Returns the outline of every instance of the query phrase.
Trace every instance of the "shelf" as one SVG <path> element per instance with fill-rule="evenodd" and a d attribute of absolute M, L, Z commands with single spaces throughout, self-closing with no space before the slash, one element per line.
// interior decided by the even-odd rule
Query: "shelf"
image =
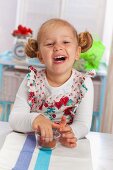
<path fill-rule="evenodd" d="M 0 54 L 0 64 L 3 65 L 13 66 L 17 68 L 24 69 L 28 68 L 29 65 L 32 65 L 42 68 L 46 67 L 44 65 L 40 63 L 38 59 L 34 58 L 30 59 L 32 58 L 27 58 L 24 60 L 20 60 L 16 59 L 11 51 L 5 51 L 4 53 Z"/>

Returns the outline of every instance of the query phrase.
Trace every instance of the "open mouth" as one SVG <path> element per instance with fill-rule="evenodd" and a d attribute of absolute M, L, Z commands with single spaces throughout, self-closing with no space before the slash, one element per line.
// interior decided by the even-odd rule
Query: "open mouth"
<path fill-rule="evenodd" d="M 54 61 L 65 61 L 66 59 L 66 57 L 64 56 L 58 56 L 54 58 Z"/>

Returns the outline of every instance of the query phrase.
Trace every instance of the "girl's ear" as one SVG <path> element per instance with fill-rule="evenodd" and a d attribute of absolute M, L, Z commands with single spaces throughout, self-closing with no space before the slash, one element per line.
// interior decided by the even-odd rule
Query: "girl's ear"
<path fill-rule="evenodd" d="M 81 51 L 81 47 L 79 46 L 78 45 L 76 52 L 75 60 L 79 60 Z"/>
<path fill-rule="evenodd" d="M 41 54 L 38 50 L 37 55 L 37 57 L 42 64 L 44 64 L 44 62 Z"/>

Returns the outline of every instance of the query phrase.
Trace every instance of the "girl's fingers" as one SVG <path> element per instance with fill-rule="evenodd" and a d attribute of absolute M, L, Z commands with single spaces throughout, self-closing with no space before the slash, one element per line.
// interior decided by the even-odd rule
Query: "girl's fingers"
<path fill-rule="evenodd" d="M 48 127 L 46 130 L 46 136 L 45 141 L 48 142 L 53 140 L 53 133 L 52 128 Z"/>
<path fill-rule="evenodd" d="M 72 132 L 72 130 L 70 126 L 67 125 L 63 128 L 61 128 L 59 129 L 61 133 L 68 132 Z"/>
<path fill-rule="evenodd" d="M 75 143 L 65 143 L 64 146 L 71 148 L 73 148 L 77 146 Z"/>
<path fill-rule="evenodd" d="M 41 125 L 40 129 L 41 139 L 47 142 L 54 140 L 53 139 L 53 132 L 51 127 L 45 127 L 47 126 L 43 127 Z"/>
<path fill-rule="evenodd" d="M 73 139 L 69 140 L 71 141 L 69 143 L 68 141 L 61 138 L 60 140 L 61 144 L 67 147 L 72 148 L 77 146 L 77 142 Z"/>
<path fill-rule="evenodd" d="M 67 138 L 74 138 L 75 137 L 73 133 L 71 132 L 72 133 L 68 132 L 67 133 L 63 133 L 62 136 L 62 137 Z"/>
<path fill-rule="evenodd" d="M 74 137 L 70 137 L 72 138 L 62 138 L 60 139 L 69 143 L 76 143 L 77 141 L 78 140 Z"/>
<path fill-rule="evenodd" d="M 53 122 L 52 124 L 52 128 L 59 129 L 60 129 L 60 125 L 56 123 Z"/>
<path fill-rule="evenodd" d="M 62 116 L 60 124 L 60 128 L 64 128 L 66 125 L 66 117 L 64 116 Z"/>
<path fill-rule="evenodd" d="M 69 138 L 71 139 L 67 139 L 68 144 L 69 143 L 73 143 L 72 144 L 76 143 L 76 142 L 75 138 Z"/>
<path fill-rule="evenodd" d="M 41 137 L 45 138 L 46 136 L 45 128 L 41 126 L 39 127 L 40 129 L 40 133 Z"/>
<path fill-rule="evenodd" d="M 52 123 L 52 127 L 57 129 L 61 129 L 65 127 L 66 125 L 66 117 L 64 116 L 63 115 L 59 124 L 55 123 Z"/>

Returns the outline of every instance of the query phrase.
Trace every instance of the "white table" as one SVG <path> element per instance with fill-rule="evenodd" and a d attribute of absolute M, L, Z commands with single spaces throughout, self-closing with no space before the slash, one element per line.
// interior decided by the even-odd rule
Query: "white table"
<path fill-rule="evenodd" d="M 93 167 L 93 170 L 113 170 L 113 136 L 112 134 L 108 134 L 95 132 L 90 132 L 87 136 L 88 140 L 89 139 L 91 147 L 91 151 Z M 4 144 L 3 143 L 3 142 L 6 136 L 11 130 L 11 129 L 8 124 L 8 123 L 4 122 L 6 123 L 0 122 L 0 143 Z M 88 169 L 83 169 L 86 170 Z"/>
<path fill-rule="evenodd" d="M 113 170 L 113 134 L 101 133 L 96 132 L 92 132 L 88 134 L 87 137 L 90 141 L 92 157 L 93 165 L 94 170 Z"/>
<path fill-rule="evenodd" d="M 0 150 L 5 140 L 5 137 L 8 136 L 6 135 L 12 131 L 12 130 L 9 125 L 8 122 L 4 122 L 0 121 Z"/>
<path fill-rule="evenodd" d="M 78 141 L 78 144 L 76 148 L 69 148 L 62 146 L 59 142 L 56 147 L 56 148 L 51 151 L 45 150 L 39 150 L 37 146 L 36 145 L 35 137 L 33 133 L 27 134 L 12 132 L 7 136 L 3 146 L 0 151 L 0 170 L 13 170 L 11 169 L 18 170 L 69 170 L 71 167 L 71 170 L 93 170 L 92 165 L 92 160 L 91 156 L 90 143 L 88 139 L 82 139 Z"/>

